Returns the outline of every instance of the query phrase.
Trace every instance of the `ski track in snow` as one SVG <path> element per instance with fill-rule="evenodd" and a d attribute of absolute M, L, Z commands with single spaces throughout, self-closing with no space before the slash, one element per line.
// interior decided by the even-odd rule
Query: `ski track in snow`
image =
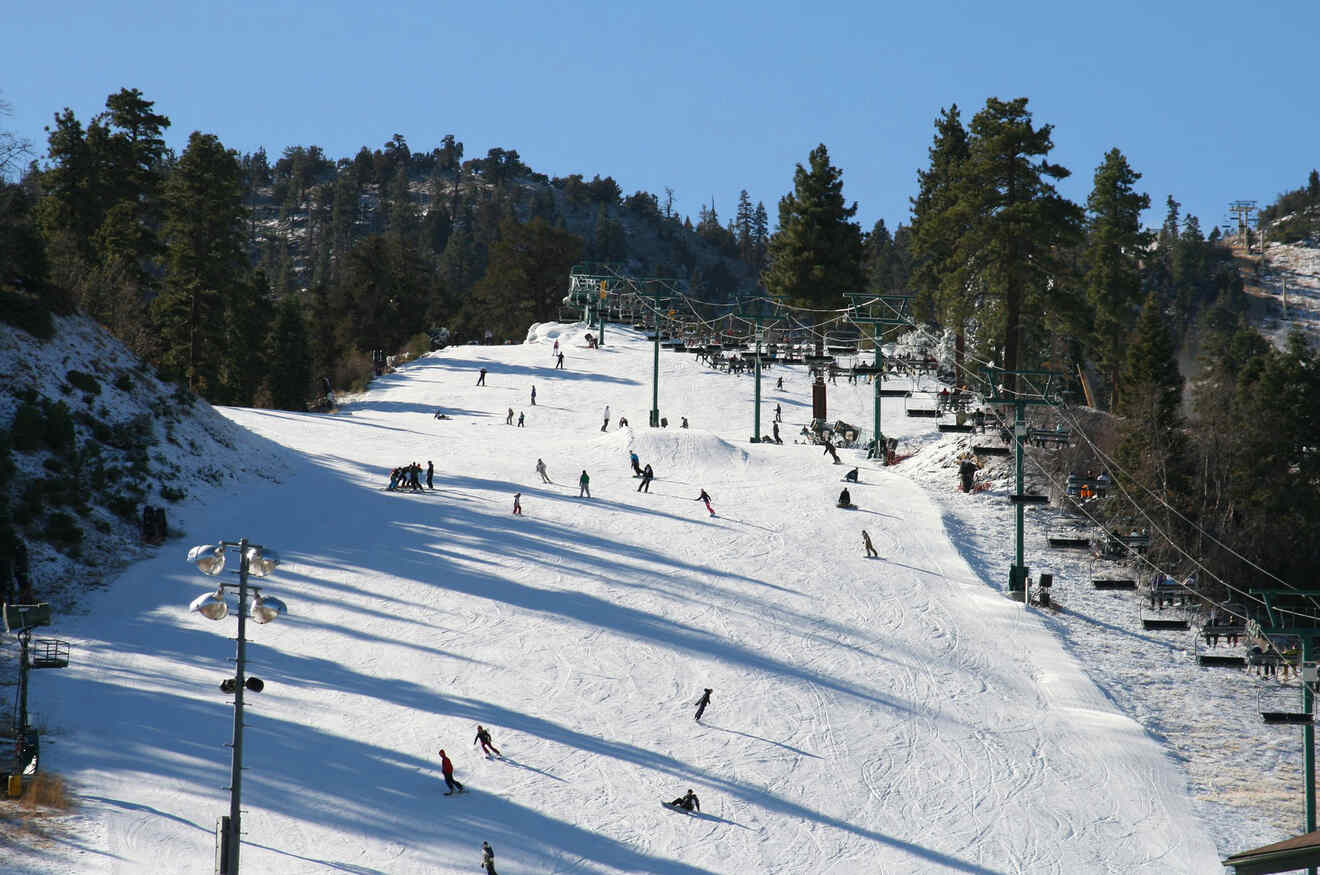
<path fill-rule="evenodd" d="M 401 368 L 330 416 L 229 408 L 221 413 L 272 446 L 291 471 L 280 485 L 260 480 L 180 507 L 170 521 L 189 533 L 133 567 L 59 631 L 81 657 L 36 697 L 63 732 L 51 757 L 105 826 L 88 830 L 89 853 L 54 853 L 34 873 L 194 871 L 212 856 L 214 818 L 227 810 L 229 704 L 214 688 L 231 663 L 233 622 L 207 623 L 181 608 L 208 584 L 182 562 L 186 544 L 245 536 L 280 549 L 286 563 L 261 586 L 289 603 L 289 618 L 249 629 L 249 670 L 268 681 L 265 693 L 248 696 L 243 864 L 263 872 L 473 872 L 484 838 L 508 872 L 804 873 L 1019 872 L 1201 873 L 1218 870 L 1218 854 L 1280 837 L 1293 827 L 1235 818 L 1231 804 L 1253 792 L 1289 794 L 1279 775 L 1298 746 L 1295 736 L 1254 744 L 1215 714 L 1252 712 L 1224 683 L 1251 679 L 1199 672 L 1175 641 L 1137 632 L 1135 606 L 1086 589 L 1086 562 L 1044 553 L 1040 514 L 1031 511 L 1028 565 L 1054 568 L 1061 615 L 1027 610 L 1003 597 L 1013 531 L 1006 487 L 962 496 L 948 462 L 961 444 L 884 399 L 884 427 L 917 454 L 893 469 L 878 469 L 851 449 L 841 470 L 811 445 L 750 445 L 752 379 L 711 372 L 686 355 L 663 351 L 659 404 L 672 426 L 649 430 L 651 346 L 631 331 L 610 327 L 603 351 L 583 349 L 583 326 L 543 325 L 521 346 L 447 348 Z M 765 412 L 782 402 L 788 441 L 810 415 L 810 386 L 802 368 L 775 368 L 764 385 Z M 393 465 L 435 460 L 436 490 L 418 495 L 381 491 Z M 870 425 L 870 386 L 830 385 L 830 417 Z M 444 746 L 471 793 L 444 799 L 436 750 Z M 860 465 L 856 512 L 835 509 L 840 471 Z M 650 494 L 639 492 L 626 462 L 631 448 L 657 470 Z M 507 759 L 484 759 L 471 744 L 477 722 L 487 726 Z M 694 816 L 657 807 L 692 786 L 704 809 Z M 1197 763 L 1240 739 L 1241 764 Z M 636 425 L 599 432 L 604 403 Z M 566 371 L 553 371 L 549 348 L 557 337 L 567 352 Z M 701 723 L 693 719 L 697 696 L 709 685 L 714 698 Z M 868 529 L 882 558 L 864 559 L 859 529 Z M 508 405 L 527 413 L 527 428 L 505 426 Z M 577 474 L 590 471 L 592 499 L 578 498 Z M 540 456 L 555 482 L 541 485 L 532 468 Z M 1183 684 L 1182 709 L 1160 704 Z M 510 514 L 513 492 L 522 491 L 523 518 Z M 718 518 L 693 498 L 709 490 Z M 488 387 L 473 386 L 476 368 L 488 367 Z M 521 406 L 534 382 L 539 406 Z"/>

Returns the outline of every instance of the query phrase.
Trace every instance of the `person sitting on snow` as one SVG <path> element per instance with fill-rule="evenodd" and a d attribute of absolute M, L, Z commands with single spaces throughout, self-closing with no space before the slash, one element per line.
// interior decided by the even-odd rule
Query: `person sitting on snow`
<path fill-rule="evenodd" d="M 699 799 L 690 787 L 684 796 L 678 798 L 669 803 L 672 807 L 681 808 L 687 811 L 700 811 Z"/>
<path fill-rule="evenodd" d="M 859 470 L 855 467 L 844 476 L 843 481 L 855 483 L 859 482 Z"/>

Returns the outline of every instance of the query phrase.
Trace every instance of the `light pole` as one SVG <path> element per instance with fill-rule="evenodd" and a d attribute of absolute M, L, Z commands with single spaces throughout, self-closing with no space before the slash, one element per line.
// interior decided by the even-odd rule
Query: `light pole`
<path fill-rule="evenodd" d="M 244 689 L 260 692 L 264 685 L 260 678 L 245 678 L 246 617 L 250 614 L 256 622 L 264 624 L 287 612 L 287 606 L 278 598 L 262 596 L 257 588 L 253 587 L 254 600 L 248 601 L 248 574 L 265 578 L 280 562 L 274 553 L 242 539 L 236 542 L 226 541 L 193 547 L 188 554 L 188 561 L 209 576 L 219 575 L 224 569 L 227 549 L 236 548 L 239 555 L 238 584 L 220 583 L 215 593 L 206 593 L 193 600 L 189 609 L 211 620 L 220 620 L 229 614 L 229 607 L 223 592 L 228 587 L 238 591 L 238 626 L 235 676 L 221 682 L 221 689 L 234 695 L 234 717 L 232 742 L 230 815 L 222 820 L 218 831 L 217 870 L 221 875 L 239 875 L 240 844 L 243 714 Z"/>

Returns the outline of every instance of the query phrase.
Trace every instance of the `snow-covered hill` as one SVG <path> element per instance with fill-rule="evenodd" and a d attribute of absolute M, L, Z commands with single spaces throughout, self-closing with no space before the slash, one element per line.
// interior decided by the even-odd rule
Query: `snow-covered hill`
<path fill-rule="evenodd" d="M 818 447 L 790 442 L 811 415 L 809 379 L 799 367 L 770 371 L 762 427 L 781 403 L 786 445 L 751 444 L 752 379 L 713 372 L 684 353 L 662 352 L 659 399 L 670 429 L 647 429 L 652 347 L 630 331 L 609 327 L 604 349 L 586 350 L 581 327 L 544 325 L 519 346 L 449 348 L 409 364 L 329 415 L 230 409 L 221 413 L 246 431 L 249 448 L 284 467 L 279 482 L 247 474 L 204 490 L 174 511 L 184 535 L 133 565 L 52 631 L 74 645 L 70 669 L 41 673 L 31 699 L 47 727 L 46 766 L 68 777 L 81 803 L 57 839 L 10 856 L 29 873 L 210 871 L 215 819 L 228 810 L 230 704 L 215 686 L 232 668 L 234 621 L 210 623 L 185 608 L 209 583 L 183 562 L 187 545 L 240 536 L 280 549 L 286 562 L 262 587 L 288 601 L 290 617 L 249 630 L 249 671 L 265 679 L 265 692 L 248 696 L 243 863 L 253 872 L 475 872 L 483 839 L 494 845 L 502 872 L 1214 872 L 1221 854 L 1285 837 L 1300 818 L 1296 729 L 1267 737 L 1254 718 L 1257 679 L 1195 668 L 1190 637 L 1142 633 L 1133 596 L 1092 594 L 1087 561 L 1048 551 L 1042 535 L 1057 509 L 1030 511 L 1027 565 L 1055 571 L 1060 614 L 1027 609 L 1003 596 L 1013 545 L 1006 470 L 984 470 L 988 491 L 957 493 L 956 458 L 965 441 L 903 414 L 903 399 L 885 399 L 884 427 L 912 457 L 886 470 L 845 449 L 838 467 Z M 829 386 L 829 417 L 869 423 L 871 387 Z M 416 494 L 384 491 L 392 466 L 434 461 L 435 489 Z M 444 798 L 436 752 L 444 746 L 471 793 Z M 702 799 L 701 816 L 678 815 L 657 805 L 692 787 Z M 860 466 L 854 511 L 834 507 L 843 470 Z M 485 760 L 471 746 L 477 723 L 489 727 L 506 758 Z M 657 471 L 648 495 L 629 474 L 629 449 Z M 633 425 L 599 430 L 605 403 Z M 715 690 L 703 722 L 692 720 L 703 687 Z M 861 529 L 869 531 L 881 558 L 864 558 Z M 552 369 L 555 340 L 567 349 L 566 369 Z M 508 408 L 527 414 L 525 429 L 504 424 Z M 695 499 L 703 488 L 713 496 L 714 518 Z M 578 477 L 585 469 L 593 497 L 579 498 Z M 539 483 L 538 457 L 554 482 Z M 525 516 L 509 513 L 519 491 Z"/>

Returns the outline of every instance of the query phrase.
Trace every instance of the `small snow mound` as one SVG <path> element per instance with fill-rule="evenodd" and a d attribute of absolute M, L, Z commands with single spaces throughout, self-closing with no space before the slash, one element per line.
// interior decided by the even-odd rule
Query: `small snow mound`
<path fill-rule="evenodd" d="M 700 473 L 705 470 L 716 469 L 726 474 L 736 467 L 746 467 L 750 455 L 744 450 L 709 432 L 691 429 L 644 429 L 633 432 L 630 449 L 638 453 L 642 464 L 651 464 L 659 477 L 684 472 Z"/>

